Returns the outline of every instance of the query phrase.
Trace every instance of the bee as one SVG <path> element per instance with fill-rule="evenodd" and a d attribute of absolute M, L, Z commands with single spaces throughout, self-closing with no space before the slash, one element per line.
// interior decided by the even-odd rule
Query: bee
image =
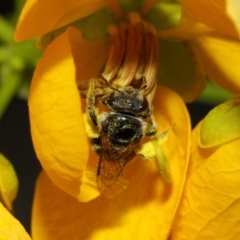
<path fill-rule="evenodd" d="M 87 96 L 87 112 L 92 124 L 98 128 L 99 133 L 99 137 L 95 138 L 92 138 L 93 149 L 100 157 L 97 169 L 97 181 L 98 187 L 103 194 L 108 197 L 112 197 L 118 194 L 122 191 L 127 188 L 128 182 L 123 176 L 123 171 L 126 164 L 132 160 L 136 155 L 135 151 L 139 145 L 141 140 L 144 136 L 151 136 L 156 134 L 157 130 L 156 124 L 152 118 L 152 108 L 144 95 L 143 91 L 147 86 L 145 82 L 139 89 L 128 86 L 122 88 L 118 88 L 110 84 L 107 80 L 102 77 L 111 92 L 102 96 L 101 103 L 109 109 L 97 115 L 95 108 L 96 97 L 94 93 L 96 80 L 90 80 Z"/>

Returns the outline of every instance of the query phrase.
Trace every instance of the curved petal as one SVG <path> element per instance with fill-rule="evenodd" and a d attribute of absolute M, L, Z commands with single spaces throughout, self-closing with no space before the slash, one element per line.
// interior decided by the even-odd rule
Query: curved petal
<path fill-rule="evenodd" d="M 240 9 L 240 2 L 237 0 L 226 0 L 227 4 L 227 9 L 228 13 L 232 20 L 235 26 L 238 31 L 239 36 L 240 38 L 240 13 L 239 15 Z"/>
<path fill-rule="evenodd" d="M 72 22 L 62 27 L 52 31 L 40 37 L 37 42 L 37 47 L 40 49 L 45 49 L 48 44 L 52 42 L 55 38 L 67 30 L 67 28 L 72 27 L 73 27 L 80 30 L 84 38 L 85 39 L 90 41 L 96 39 L 108 36 L 107 30 L 109 25 L 115 22 L 116 22 L 116 17 L 110 8 L 106 7 L 104 7 L 89 16 L 77 20 L 77 21 Z"/>
<path fill-rule="evenodd" d="M 239 77 L 238 66 L 240 62 L 240 44 L 238 40 L 216 32 L 202 24 L 195 21 L 185 12 L 183 12 L 183 16 L 178 27 L 168 30 L 162 31 L 158 31 L 158 37 L 167 38 L 172 38 L 177 37 L 187 41 L 190 47 L 194 54 L 193 57 L 199 68 L 205 75 L 215 82 L 220 86 L 231 92 L 235 93 L 239 93 Z"/>
<path fill-rule="evenodd" d="M 210 34 L 196 38 L 190 42 L 193 50 L 201 64 L 206 75 L 212 80 L 220 86 L 233 93 L 240 93 L 240 73 L 238 69 L 240 62 L 240 42 L 234 39 L 215 33 L 211 35 Z"/>
<path fill-rule="evenodd" d="M 18 220 L 13 217 L 11 213 L 10 213 L 5 209 L 1 203 L 0 204 L 0 227 L 0 239 L 16 239 L 27 240 L 31 240 L 30 236 L 27 233 L 24 228 L 19 222 Z"/>
<path fill-rule="evenodd" d="M 82 113 L 80 97 L 76 84 L 76 71 L 71 47 L 75 49 L 74 44 L 78 44 L 79 49 L 86 53 L 86 56 L 81 55 L 76 61 L 80 70 L 79 77 L 89 77 L 90 69 L 92 74 L 98 74 L 100 66 L 99 60 L 94 61 L 96 58 L 90 50 L 97 49 L 94 42 L 91 49 L 89 43 L 85 43 L 78 31 L 70 28 L 70 30 L 57 38 L 48 46 L 35 71 L 30 91 L 29 102 L 29 110 L 31 126 L 31 133 L 36 153 L 39 160 L 53 182 L 62 189 L 73 196 L 78 197 L 82 194 L 87 195 L 85 198 L 94 198 L 98 193 L 97 189 L 94 193 L 79 193 L 82 179 L 85 170 L 88 163 L 89 151 L 89 144 L 85 129 Z M 94 62 L 89 68 L 85 68 L 87 63 Z M 89 52 L 81 47 L 88 46 Z M 69 42 L 69 38 L 72 45 L 72 47 Z M 100 43 L 99 47 L 102 47 Z"/>
<path fill-rule="evenodd" d="M 71 49 L 74 60 L 74 61 L 76 68 L 76 79 L 79 80 L 87 80 L 97 75 L 104 62 L 107 58 L 109 45 L 109 39 L 107 38 L 99 38 L 95 40 L 87 41 L 83 40 L 83 38 L 81 34 L 73 28 L 68 28 L 69 34 L 68 38 L 71 45 Z"/>
<path fill-rule="evenodd" d="M 231 20 L 228 16 L 226 10 L 225 1 L 219 0 L 211 0 L 213 1 L 205 0 L 199 0 L 195 1 L 189 0 L 179 0 L 190 12 L 196 20 L 201 22 L 210 27 L 223 33 L 236 37 L 237 33 L 235 28 Z"/>
<path fill-rule="evenodd" d="M 11 163 L 0 153 L 0 202 L 10 211 L 12 211 L 12 203 L 16 197 L 18 190 L 18 179 L 15 171 Z M 0 237 L 1 239 L 1 235 Z"/>
<path fill-rule="evenodd" d="M 201 149 L 198 145 L 198 141 L 201 124 L 199 124 L 193 132 L 192 148 L 192 152 L 190 160 L 187 179 L 183 196 L 172 232 L 172 240 L 179 239 L 185 240 L 194 239 L 240 239 L 240 231 L 239 227 L 240 223 L 240 217 L 239 213 L 240 209 L 240 194 L 239 190 L 240 186 L 240 180 L 239 176 L 240 172 L 239 149 L 240 139 L 236 140 L 224 145 L 222 145 L 218 148 L 206 149 Z"/>
<path fill-rule="evenodd" d="M 113 11 L 119 11 L 115 9 L 119 8 L 116 0 L 78 0 L 80 1 L 72 0 L 68 0 L 66 3 L 66 0 L 28 0 L 25 4 L 19 19 L 14 37 L 16 41 L 20 41 L 39 36 L 43 35 L 48 32 L 52 31 L 78 19 L 82 18 L 91 14 L 101 8 L 105 6 L 110 6 Z"/>
<path fill-rule="evenodd" d="M 182 190 L 185 178 L 188 161 L 189 151 L 189 145 L 190 126 L 188 114 L 182 101 L 178 96 L 166 88 L 162 87 L 157 88 L 158 93 L 154 101 L 154 115 L 158 124 L 160 133 L 172 124 L 176 123 L 175 127 L 169 131 L 169 138 L 163 146 L 164 152 L 170 163 L 173 179 L 172 184 L 164 182 L 155 161 L 145 161 L 138 158 L 126 166 L 125 177 L 130 180 L 128 188 L 116 197 L 109 199 L 101 196 L 87 203 L 80 203 L 54 186 L 49 180 L 44 172 L 39 177 L 35 194 L 33 210 L 32 232 L 34 240 L 43 239 L 87 239 L 132 239 L 133 235 L 136 239 L 168 239 L 171 229 L 172 223 Z"/>

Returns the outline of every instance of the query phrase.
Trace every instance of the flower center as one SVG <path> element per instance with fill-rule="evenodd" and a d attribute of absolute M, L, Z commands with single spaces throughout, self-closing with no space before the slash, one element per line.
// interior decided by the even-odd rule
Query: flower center
<path fill-rule="evenodd" d="M 108 32 L 110 36 L 110 42 L 109 53 L 105 68 L 100 77 L 105 79 L 110 83 L 117 87 L 125 87 L 130 85 L 136 88 L 140 88 L 144 83 L 148 86 L 144 89 L 144 93 L 150 104 L 154 96 L 156 85 L 156 80 L 158 61 L 158 47 L 155 27 L 141 19 L 140 15 L 134 11 L 128 14 L 129 23 L 120 23 L 119 26 L 115 25 L 109 25 Z M 84 95 L 86 95 L 87 84 L 80 81 L 79 86 L 80 92 Z M 100 86 L 95 86 L 96 90 L 95 95 L 107 94 L 107 90 L 100 89 Z"/>
<path fill-rule="evenodd" d="M 157 67 L 158 59 L 158 53 L 156 36 L 156 32 L 153 26 L 147 23 L 141 19 L 138 13 L 134 12 L 129 14 L 129 24 L 122 24 L 118 27 L 115 25 L 111 25 L 108 31 L 111 37 L 111 43 L 109 57 L 105 69 L 102 76 L 109 81 L 113 81 L 117 86 L 124 87 L 129 85 L 138 86 L 139 80 L 146 79 L 147 88 L 145 90 L 145 94 L 146 94 L 154 90 L 156 82 Z"/>

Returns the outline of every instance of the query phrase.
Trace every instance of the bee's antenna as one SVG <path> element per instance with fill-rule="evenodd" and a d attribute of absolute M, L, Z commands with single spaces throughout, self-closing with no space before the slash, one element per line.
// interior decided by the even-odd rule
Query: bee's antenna
<path fill-rule="evenodd" d="M 121 91 L 109 83 L 107 79 L 103 76 L 100 74 L 98 75 L 103 81 L 104 79 L 105 83 L 109 86 L 108 87 L 115 91 L 119 91 L 117 92 L 123 93 Z"/>

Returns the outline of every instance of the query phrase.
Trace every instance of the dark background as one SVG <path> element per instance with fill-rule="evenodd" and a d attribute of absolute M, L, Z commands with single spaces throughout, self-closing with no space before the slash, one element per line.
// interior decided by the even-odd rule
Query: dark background
<path fill-rule="evenodd" d="M 12 163 L 17 173 L 18 178 L 19 182 L 19 188 L 17 197 L 14 203 L 14 212 L 16 217 L 25 227 L 28 232 L 29 232 L 31 208 L 32 202 L 35 183 L 37 177 L 39 173 L 41 168 L 39 163 L 35 155 L 32 144 L 31 140 L 29 123 L 28 116 L 28 109 L 26 101 L 22 100 L 18 98 L 14 98 L 11 103 L 9 107 L 0 121 L 0 152 L 6 156 Z"/>
<path fill-rule="evenodd" d="M 11 13 L 13 11 L 14 7 L 14 0 L 1 0 L 0 3 L 0 14 L 6 15 Z"/>
<path fill-rule="evenodd" d="M 11 102 L 3 117 L 0 121 L 0 152 L 4 154 L 13 164 L 18 176 L 19 182 L 19 191 L 16 199 L 14 203 L 14 209 L 16 218 L 22 223 L 28 232 L 30 232 L 30 228 L 31 208 L 35 184 L 36 179 L 41 169 L 40 165 L 35 155 L 31 141 L 29 120 L 28 117 L 28 107 L 26 101 L 15 97 Z M 198 121 L 201 120 L 212 107 L 212 106 L 197 103 L 189 104 L 188 107 L 191 117 L 193 126 L 195 126 Z M 0 13 L 5 15 L 10 13 L 13 9 L 13 0 L 0 0 Z"/>
<path fill-rule="evenodd" d="M 14 210 L 16 218 L 22 223 L 28 232 L 30 231 L 30 222 L 31 208 L 35 183 L 37 177 L 39 173 L 41 168 L 39 163 L 35 155 L 32 144 L 30 136 L 29 122 L 28 117 L 28 110 L 26 101 L 22 100 L 18 98 L 14 98 L 5 113 L 2 119 L 0 119 L 0 152 L 6 156 L 13 164 L 18 176 L 19 182 L 19 191 L 16 199 L 14 203 Z M 5 17 L 10 16 L 14 9 L 14 0 L 0 0 L 0 14 Z"/>

